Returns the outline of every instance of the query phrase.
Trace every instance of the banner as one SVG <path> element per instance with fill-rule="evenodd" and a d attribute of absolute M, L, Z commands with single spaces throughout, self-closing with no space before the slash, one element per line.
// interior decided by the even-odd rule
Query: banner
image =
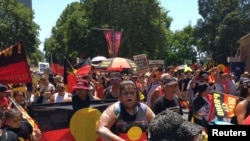
<path fill-rule="evenodd" d="M 122 32 L 115 31 L 114 34 L 115 34 L 114 41 L 114 47 L 113 44 L 113 31 L 109 30 L 105 30 L 104 33 L 108 46 L 108 52 L 110 57 L 116 57 L 118 54 L 120 46 L 121 40 Z M 113 54 L 113 49 L 116 52 L 114 53 Z"/>
<path fill-rule="evenodd" d="M 113 100 L 100 100 L 96 101 L 91 101 L 90 107 L 83 108 L 73 113 L 72 103 L 70 102 L 58 103 L 46 104 L 34 105 L 28 106 L 29 113 L 34 120 L 37 121 L 39 127 L 42 132 L 42 136 L 40 141 L 99 141 L 101 140 L 96 133 L 95 128 L 101 114 L 107 107 L 115 101 Z"/>
<path fill-rule="evenodd" d="M 23 45 L 23 44 L 21 41 L 1 51 L 0 52 L 0 83 L 5 83 L 3 84 L 12 83 L 30 83 L 32 82 L 31 75 L 25 52 Z"/>
<path fill-rule="evenodd" d="M 115 34 L 115 45 L 114 43 L 115 56 L 113 57 L 117 57 L 120 47 L 121 40 L 122 32 L 120 32 L 116 31 Z"/>
<path fill-rule="evenodd" d="M 218 117 L 225 118 L 230 118 L 234 116 L 236 114 L 234 113 L 236 105 L 239 99 L 239 97 L 234 96 L 230 94 L 220 93 L 214 92 L 213 95 L 213 101 L 216 112 L 216 114 Z"/>

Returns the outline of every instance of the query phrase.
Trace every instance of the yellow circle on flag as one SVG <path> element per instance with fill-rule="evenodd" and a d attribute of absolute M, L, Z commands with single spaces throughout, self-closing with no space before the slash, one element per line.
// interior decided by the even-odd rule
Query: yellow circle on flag
<path fill-rule="evenodd" d="M 134 127 L 131 127 L 127 133 L 128 138 L 133 141 L 137 140 L 141 137 L 142 133 L 142 132 L 141 128 L 137 126 L 132 126 Z"/>
<path fill-rule="evenodd" d="M 101 112 L 97 109 L 89 107 L 90 108 L 84 108 L 77 111 L 74 114 L 71 118 L 70 123 L 70 129 L 71 133 L 76 141 L 95 141 L 98 137 L 98 135 L 96 133 L 96 124 L 98 121 L 101 115 Z"/>

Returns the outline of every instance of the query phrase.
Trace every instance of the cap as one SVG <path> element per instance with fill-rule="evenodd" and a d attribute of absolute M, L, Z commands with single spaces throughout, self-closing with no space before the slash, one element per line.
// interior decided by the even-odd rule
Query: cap
<path fill-rule="evenodd" d="M 76 81 L 78 82 L 73 86 L 73 89 L 77 89 L 90 90 L 90 86 L 88 81 L 83 79 L 80 79 Z"/>
<path fill-rule="evenodd" d="M 172 78 L 163 79 L 162 82 L 164 85 L 168 85 L 169 86 L 174 84 L 178 84 L 177 80 L 175 78 L 171 77 Z"/>
<path fill-rule="evenodd" d="M 0 92 L 4 92 L 9 93 L 10 91 L 6 85 L 0 84 Z"/>
<path fill-rule="evenodd" d="M 153 120 L 150 122 L 149 127 L 150 137 L 150 141 L 158 141 L 169 140 L 173 140 L 182 141 L 180 140 L 190 141 L 194 138 L 193 137 L 202 132 L 203 128 L 203 127 L 194 123 L 192 123 L 184 119 L 183 119 L 181 115 L 175 112 L 171 111 L 167 109 L 168 110 L 163 111 L 155 116 Z"/>

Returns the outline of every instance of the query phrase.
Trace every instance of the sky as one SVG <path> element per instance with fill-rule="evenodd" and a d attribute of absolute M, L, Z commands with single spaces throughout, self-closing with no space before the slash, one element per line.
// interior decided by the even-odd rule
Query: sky
<path fill-rule="evenodd" d="M 40 50 L 43 50 L 43 44 L 46 38 L 50 37 L 51 33 L 52 27 L 56 25 L 56 21 L 60 16 L 63 11 L 67 6 L 67 5 L 71 3 L 80 0 L 33 0 L 32 3 L 32 8 L 35 14 L 34 15 L 34 22 L 38 24 L 40 26 L 39 37 L 41 43 L 39 47 Z M 198 13 L 198 5 L 197 0 L 160 0 L 161 6 L 162 6 L 167 10 L 169 11 L 168 16 L 172 17 L 173 21 L 170 28 L 173 31 L 180 30 L 184 28 L 185 26 L 190 25 L 195 25 L 200 16 Z"/>

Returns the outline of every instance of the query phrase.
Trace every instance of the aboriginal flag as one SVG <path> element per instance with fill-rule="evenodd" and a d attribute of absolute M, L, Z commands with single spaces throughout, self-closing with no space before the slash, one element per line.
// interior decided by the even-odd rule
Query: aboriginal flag
<path fill-rule="evenodd" d="M 74 68 L 77 70 L 76 73 L 78 76 L 82 76 L 90 73 L 91 69 L 91 60 L 88 56 L 88 58 L 81 60 L 82 61 L 74 65 Z"/>
<path fill-rule="evenodd" d="M 0 52 L 0 83 L 6 83 L 4 84 L 11 83 L 30 83 L 32 82 L 31 75 L 25 52 L 23 45 L 23 44 L 20 40 L 19 42 L 1 51 Z"/>
<path fill-rule="evenodd" d="M 75 85 L 77 78 L 75 74 L 75 70 L 76 71 L 72 66 L 69 61 L 65 58 L 64 59 L 64 70 L 63 81 L 67 92 L 68 92 L 72 93 L 73 91 L 73 86 Z"/>
<path fill-rule="evenodd" d="M 28 106 L 29 113 L 33 119 L 37 122 L 39 127 L 42 132 L 42 136 L 40 141 L 102 141 L 95 132 L 96 124 L 100 117 L 102 112 L 111 104 L 116 101 L 112 100 L 95 100 L 90 102 L 90 106 L 85 108 L 80 109 L 73 113 L 72 103 L 70 102 L 59 103 L 47 104 L 34 105 Z"/>
<path fill-rule="evenodd" d="M 52 59 L 51 63 L 52 62 L 51 66 L 52 64 L 52 72 L 55 76 L 55 74 L 59 74 L 59 75 L 63 76 L 64 70 L 64 66 L 59 63 L 59 62 L 54 55 L 51 55 L 51 61 Z"/>

